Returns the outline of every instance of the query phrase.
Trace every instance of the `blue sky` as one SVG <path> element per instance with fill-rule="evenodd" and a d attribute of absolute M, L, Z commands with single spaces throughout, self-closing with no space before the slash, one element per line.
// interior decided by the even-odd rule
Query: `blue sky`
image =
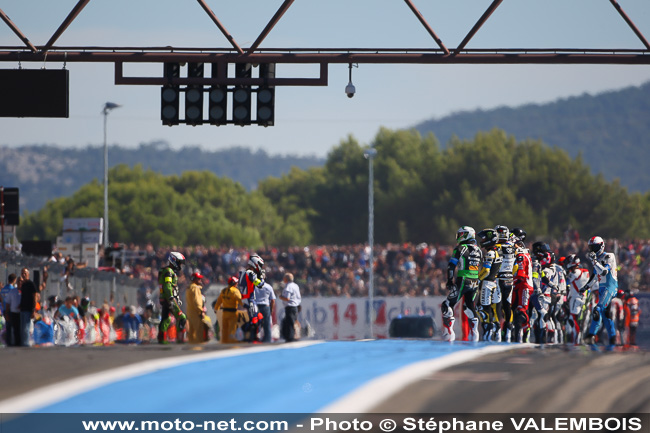
<path fill-rule="evenodd" d="M 546 102 L 586 92 L 593 94 L 640 84 L 650 80 L 650 66 L 540 65 L 362 65 L 352 71 L 357 94 L 349 100 L 343 91 L 348 80 L 348 65 L 330 65 L 328 87 L 281 87 L 276 90 L 275 127 L 161 126 L 159 86 L 114 86 L 112 64 L 67 63 L 70 74 L 70 119 L 0 119 L 0 146 L 41 143 L 65 146 L 101 145 L 103 138 L 101 109 L 106 100 L 124 104 L 109 117 L 108 143 L 129 146 L 162 139 L 177 147 L 196 145 L 215 150 L 242 145 L 274 154 L 325 155 L 329 149 L 350 134 L 363 143 L 371 142 L 379 127 L 406 128 L 426 119 L 443 117 L 453 112 Z M 608 0 L 505 0 L 467 47 L 476 48 L 644 48 Z M 314 47 L 395 48 L 400 47 L 427 48 L 436 45 L 402 0 L 297 0 L 261 46 L 267 48 Z M 229 47 L 228 43 L 195 0 L 92 0 L 55 45 Z M 447 47 L 456 47 L 492 0 L 413 0 L 415 4 Z M 3 0 L 0 6 L 35 45 L 44 44 L 78 1 L 74 0 Z M 211 8 L 241 46 L 249 46 L 281 4 L 282 0 L 206 0 Z M 618 0 L 620 5 L 650 40 L 650 0 Z M 315 76 L 317 72 L 314 66 L 278 66 L 278 76 Z M 126 65 L 125 72 L 130 75 L 160 75 L 160 65 Z M 0 22 L 0 45 L 18 46 L 22 44 L 5 24 Z M 41 68 L 43 63 L 22 63 L 24 68 Z M 62 68 L 62 63 L 48 62 L 47 68 Z M 18 64 L 4 63 L 1 68 L 16 68 Z"/>

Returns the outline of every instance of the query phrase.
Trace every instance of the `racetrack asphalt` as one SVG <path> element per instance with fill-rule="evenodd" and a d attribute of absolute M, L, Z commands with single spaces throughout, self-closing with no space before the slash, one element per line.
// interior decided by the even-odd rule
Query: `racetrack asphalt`
<path fill-rule="evenodd" d="M 529 413 L 625 413 L 650 412 L 650 355 L 644 351 L 633 351 L 606 353 L 594 353 L 583 347 L 569 349 L 548 346 L 543 349 L 538 347 L 517 349 L 502 353 L 489 354 L 468 362 L 438 371 L 408 386 L 373 408 L 370 412 L 385 413 L 502 413 L 508 412 Z M 41 387 L 77 377 L 147 360 L 189 355 L 236 348 L 253 348 L 261 345 L 223 345 L 212 342 L 202 346 L 186 345 L 144 345 L 138 346 L 5 348 L 0 351 L 3 372 L 3 384 L 0 388 L 0 401 Z"/>

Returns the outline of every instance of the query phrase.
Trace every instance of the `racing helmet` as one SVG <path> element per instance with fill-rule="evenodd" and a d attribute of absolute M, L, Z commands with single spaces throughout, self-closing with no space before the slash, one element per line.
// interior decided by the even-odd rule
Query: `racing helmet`
<path fill-rule="evenodd" d="M 550 266 L 553 262 L 553 254 L 549 252 L 541 252 L 536 255 L 537 258 L 539 262 L 542 267 L 546 267 Z"/>
<path fill-rule="evenodd" d="M 523 243 L 525 241 L 527 234 L 522 228 L 517 228 L 512 229 L 511 234 L 515 237 L 515 241 L 519 241 Z"/>
<path fill-rule="evenodd" d="M 574 254 L 570 254 L 565 258 L 564 265 L 565 270 L 570 271 L 579 266 L 581 262 L 579 258 Z"/>
<path fill-rule="evenodd" d="M 600 256 L 604 251 L 605 246 L 604 244 L 604 240 L 599 236 L 593 236 L 588 242 L 588 246 L 590 251 L 594 252 L 598 256 Z"/>
<path fill-rule="evenodd" d="M 477 239 L 482 248 L 490 248 L 496 245 L 498 241 L 498 234 L 495 230 L 490 228 L 487 228 L 480 231 L 477 235 Z"/>
<path fill-rule="evenodd" d="M 456 236 L 456 240 L 458 244 L 463 244 L 475 240 L 476 234 L 475 236 L 475 231 L 472 227 L 468 226 L 463 226 L 458 229 Z"/>
<path fill-rule="evenodd" d="M 247 264 L 248 268 L 252 270 L 257 274 L 259 275 L 264 267 L 264 261 L 258 254 L 254 254 L 250 256 L 250 257 Z"/>
<path fill-rule="evenodd" d="M 498 239 L 500 243 L 505 243 L 509 241 L 510 233 L 510 232 L 507 226 L 502 225 L 498 225 L 493 229 L 496 231 L 498 235 Z"/>
<path fill-rule="evenodd" d="M 533 243 L 532 250 L 533 254 L 536 256 L 540 253 L 548 252 L 550 253 L 551 251 L 550 246 L 546 243 L 540 241 Z"/>
<path fill-rule="evenodd" d="M 176 272 L 180 272 L 181 268 L 185 263 L 185 258 L 182 253 L 176 252 L 172 252 L 169 254 L 168 261 L 168 265 Z"/>

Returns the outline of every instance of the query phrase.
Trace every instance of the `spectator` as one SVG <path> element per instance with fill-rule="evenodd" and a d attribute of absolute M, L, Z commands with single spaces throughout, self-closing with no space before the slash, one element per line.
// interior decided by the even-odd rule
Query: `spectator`
<path fill-rule="evenodd" d="M 255 287 L 255 298 L 259 311 L 262 315 L 262 321 L 263 337 L 262 342 L 271 342 L 272 311 L 274 311 L 276 297 L 272 287 L 268 282 L 264 282 L 263 287 Z"/>
<path fill-rule="evenodd" d="M 19 288 L 21 292 L 20 309 L 20 318 L 21 340 L 22 346 L 30 346 L 30 333 L 31 321 L 34 316 L 36 305 L 36 294 L 38 291 L 34 283 L 30 279 L 30 271 L 26 268 L 21 269 L 21 276 L 19 282 Z"/>
<path fill-rule="evenodd" d="M 73 297 L 68 295 L 65 299 L 64 304 L 60 306 L 56 312 L 54 317 L 57 319 L 61 319 L 67 316 L 73 321 L 78 321 L 80 316 L 79 311 L 73 304 Z"/>
<path fill-rule="evenodd" d="M 191 283 L 186 292 L 187 314 L 187 318 L 189 322 L 189 331 L 188 340 L 190 344 L 199 344 L 205 342 L 204 318 L 202 290 L 202 282 L 203 276 L 198 272 L 194 272 L 191 277 Z"/>
<path fill-rule="evenodd" d="M 294 276 L 290 273 L 285 273 L 283 280 L 285 287 L 280 297 L 285 303 L 285 315 L 282 328 L 283 330 L 283 336 L 288 343 L 296 339 L 295 332 L 295 324 L 298 319 L 298 312 L 301 302 L 301 296 L 299 286 L 294 281 Z"/>
<path fill-rule="evenodd" d="M 20 315 L 20 304 L 21 296 L 19 290 L 14 284 L 17 278 L 16 274 L 10 274 L 8 281 L 8 286 L 11 288 L 2 295 L 3 304 L 7 304 L 5 308 L 7 320 L 6 341 L 8 346 L 22 346 L 22 341 Z"/>
<path fill-rule="evenodd" d="M 123 318 L 123 332 L 124 342 L 128 344 L 135 344 L 141 342 L 140 333 L 140 329 L 142 325 L 142 320 L 137 313 L 137 308 L 133 305 L 126 308 L 125 314 Z"/>
<path fill-rule="evenodd" d="M 8 276 L 7 283 L 0 291 L 0 297 L 3 317 L 5 318 L 6 327 L 5 336 L 6 344 L 9 346 L 13 345 L 11 343 L 13 336 L 12 332 L 13 332 L 11 319 L 10 312 L 8 305 L 9 298 L 11 290 L 16 290 L 17 288 L 15 284 L 16 282 L 17 276 L 13 273 Z M 17 331 L 14 331 L 19 333 L 19 326 Z M 18 321 L 19 324 L 19 318 Z"/>

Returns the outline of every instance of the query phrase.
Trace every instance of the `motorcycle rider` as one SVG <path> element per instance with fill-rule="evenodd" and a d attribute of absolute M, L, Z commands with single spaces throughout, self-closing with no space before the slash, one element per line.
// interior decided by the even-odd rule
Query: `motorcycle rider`
<path fill-rule="evenodd" d="M 550 304 L 550 294 L 545 294 L 543 290 L 542 279 L 543 271 L 542 262 L 551 261 L 551 250 L 547 243 L 540 242 L 533 243 L 533 258 L 532 267 L 533 293 L 530 300 L 529 315 L 531 318 L 534 311 L 536 318 L 533 323 L 533 329 L 536 343 L 541 344 L 546 343 L 546 323 L 545 319 L 547 315 Z"/>
<path fill-rule="evenodd" d="M 510 343 L 513 329 L 512 318 L 511 296 L 513 289 L 513 270 L 515 263 L 516 248 L 510 240 L 510 232 L 507 226 L 501 225 L 497 225 L 494 229 L 498 234 L 497 252 L 502 258 L 502 262 L 498 276 L 498 283 L 501 294 L 501 301 L 497 305 L 497 312 L 501 312 L 504 320 L 503 327 L 503 340 Z M 495 330 L 496 341 L 501 341 L 501 328 Z"/>
<path fill-rule="evenodd" d="M 441 306 L 443 322 L 443 339 L 447 341 L 455 341 L 454 325 L 455 321 L 454 308 L 462 296 L 464 300 L 464 310 L 470 323 L 469 341 L 479 341 L 479 335 L 478 330 L 479 320 L 475 302 L 478 286 L 479 269 L 482 258 L 482 252 L 476 244 L 475 230 L 467 225 L 458 229 L 456 236 L 457 246 L 454 250 L 448 264 L 447 277 L 447 288 L 449 292 L 447 297 Z"/>
<path fill-rule="evenodd" d="M 170 313 L 175 317 L 178 335 L 181 335 L 185 327 L 187 319 L 185 315 L 181 310 L 182 302 L 179 297 L 178 286 L 178 278 L 177 274 L 181 271 L 182 267 L 185 263 L 185 258 L 180 252 L 170 252 L 168 259 L 168 264 L 159 271 L 158 279 L 160 291 L 160 303 L 162 308 L 158 334 L 158 341 L 161 345 L 166 343 L 165 334 L 171 324 Z M 183 341 L 182 337 L 177 340 Z"/>
<path fill-rule="evenodd" d="M 513 269 L 514 280 L 513 285 L 512 306 L 514 314 L 514 318 L 515 342 L 528 342 L 530 330 L 530 319 L 528 313 L 530 299 L 533 289 L 532 259 L 524 243 L 526 236 L 526 232 L 520 228 L 513 228 L 512 233 L 516 249 L 516 257 Z"/>
<path fill-rule="evenodd" d="M 616 339 L 616 329 L 611 314 L 611 302 L 618 290 L 617 269 L 616 260 L 613 253 L 606 253 L 604 240 L 599 236 L 594 236 L 589 240 L 588 245 L 590 251 L 587 258 L 592 262 L 594 272 L 597 276 L 597 280 L 593 279 L 593 285 L 598 280 L 598 302 L 592 313 L 592 319 L 585 342 L 595 349 L 594 338 L 604 321 L 609 338 L 609 343 L 606 350 L 613 350 Z"/>
<path fill-rule="evenodd" d="M 499 334 L 499 324 L 496 306 L 501 301 L 501 292 L 498 287 L 496 280 L 501 267 L 502 261 L 497 249 L 498 233 L 493 229 L 487 228 L 477 233 L 477 238 L 480 245 L 487 252 L 484 256 L 483 263 L 479 273 L 480 287 L 479 285 L 480 297 L 480 307 L 478 311 L 482 321 L 483 333 L 483 341 L 498 341 L 496 339 Z"/>
<path fill-rule="evenodd" d="M 549 266 L 543 268 L 542 285 L 550 286 L 551 302 L 548 313 L 547 322 L 551 330 L 553 339 L 551 342 L 556 343 L 564 343 L 563 326 L 566 321 L 566 317 L 563 313 L 563 306 L 566 295 L 566 275 L 563 267 L 555 262 L 555 254 L 551 251 L 551 262 Z"/>
<path fill-rule="evenodd" d="M 588 270 L 580 267 L 581 261 L 575 254 L 571 254 L 565 258 L 565 269 L 567 277 L 567 305 L 570 316 L 567 321 L 566 328 L 567 342 L 575 345 L 579 344 L 582 337 L 582 330 L 580 326 L 580 316 L 584 307 L 588 284 L 590 281 L 590 275 Z"/>
<path fill-rule="evenodd" d="M 249 336 L 248 340 L 252 342 L 256 340 L 259 326 L 262 318 L 255 302 L 255 287 L 262 288 L 264 284 L 266 276 L 264 268 L 265 262 L 258 254 L 251 254 L 247 263 L 247 267 L 245 271 L 241 271 L 238 278 L 239 282 L 238 286 L 244 306 L 248 312 L 248 320 L 242 328 L 243 332 L 249 332 Z"/>

